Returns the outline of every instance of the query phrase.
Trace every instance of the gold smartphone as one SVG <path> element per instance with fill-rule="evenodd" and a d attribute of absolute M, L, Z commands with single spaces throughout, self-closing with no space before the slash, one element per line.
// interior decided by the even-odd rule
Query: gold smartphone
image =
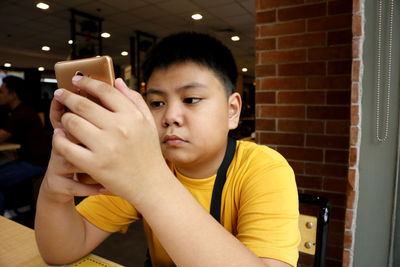
<path fill-rule="evenodd" d="M 89 77 L 109 84 L 114 87 L 115 78 L 113 65 L 111 57 L 107 56 L 101 56 L 99 57 L 95 57 L 82 59 L 72 60 L 57 62 L 54 67 L 57 81 L 59 88 L 63 88 L 80 95 L 84 96 L 97 103 L 101 104 L 98 99 L 77 88 L 72 84 L 72 80 L 73 76 L 78 75 Z M 76 173 L 77 177 L 80 182 L 88 184 L 99 184 L 95 180 L 88 175 L 84 173 Z M 72 141 L 77 142 L 72 136 L 68 136 Z"/>
<path fill-rule="evenodd" d="M 64 88 L 73 92 L 77 94 L 85 96 L 98 103 L 99 101 L 91 96 L 86 94 L 86 92 L 82 91 L 75 87 L 72 83 L 72 76 L 79 75 L 89 77 L 109 84 L 113 86 L 115 79 L 112 59 L 108 56 L 99 56 L 101 57 L 96 57 L 81 59 L 65 61 L 57 62 L 55 65 L 55 72 L 58 85 L 59 88 Z"/>

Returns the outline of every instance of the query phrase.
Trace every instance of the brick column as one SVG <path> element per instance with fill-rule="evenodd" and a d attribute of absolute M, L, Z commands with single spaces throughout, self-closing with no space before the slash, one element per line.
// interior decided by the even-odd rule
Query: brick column
<path fill-rule="evenodd" d="M 353 9 L 352 30 L 353 34 L 352 47 L 352 57 L 353 59 L 352 70 L 351 105 L 351 115 L 350 138 L 349 166 L 348 175 L 347 201 L 346 204 L 345 229 L 343 259 L 343 267 L 347 267 L 352 266 L 353 256 L 355 227 L 353 222 L 355 221 L 355 212 L 354 205 L 358 189 L 356 179 L 358 179 L 358 163 L 360 143 L 360 124 L 361 124 L 359 115 L 361 111 L 359 93 L 361 88 L 361 78 L 362 73 L 361 58 L 362 41 L 363 37 L 362 22 L 363 16 L 362 16 L 360 0 L 353 0 Z"/>
<path fill-rule="evenodd" d="M 327 197 L 332 205 L 330 228 L 327 251 L 327 266 L 342 266 L 346 202 L 349 149 L 351 74 L 352 64 L 352 1 L 346 0 L 256 0 L 256 136 L 258 142 L 274 148 L 284 155 L 295 171 L 299 191 Z M 303 266 L 307 266 L 307 258 L 301 255 L 300 262 Z"/>

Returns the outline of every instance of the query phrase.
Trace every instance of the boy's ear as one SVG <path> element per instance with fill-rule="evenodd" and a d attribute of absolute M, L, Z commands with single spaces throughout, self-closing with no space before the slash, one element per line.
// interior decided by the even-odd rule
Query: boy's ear
<path fill-rule="evenodd" d="M 240 118 L 242 103 L 241 97 L 239 93 L 235 92 L 229 96 L 228 103 L 229 129 L 232 130 L 236 128 L 237 128 Z"/>

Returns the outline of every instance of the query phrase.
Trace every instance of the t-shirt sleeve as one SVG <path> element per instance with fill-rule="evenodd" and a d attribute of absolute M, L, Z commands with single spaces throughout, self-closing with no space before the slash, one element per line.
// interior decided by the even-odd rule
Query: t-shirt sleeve
<path fill-rule="evenodd" d="M 272 163 L 261 164 L 261 162 L 257 162 L 251 167 L 250 176 L 246 181 L 241 192 L 239 213 L 238 213 L 237 238 L 259 257 L 276 259 L 290 264 L 296 267 L 298 258 L 298 245 L 300 241 L 300 234 L 298 226 L 298 219 L 299 215 L 298 206 L 298 194 L 294 174 L 292 169 L 286 161 L 278 154 L 278 160 Z"/>
<path fill-rule="evenodd" d="M 98 228 L 108 232 L 120 232 L 125 233 L 131 223 L 141 219 L 141 215 L 137 211 L 129 202 L 117 196 L 103 195 L 97 195 L 95 196 L 91 196 L 86 198 L 77 205 L 76 209 L 83 217 Z"/>

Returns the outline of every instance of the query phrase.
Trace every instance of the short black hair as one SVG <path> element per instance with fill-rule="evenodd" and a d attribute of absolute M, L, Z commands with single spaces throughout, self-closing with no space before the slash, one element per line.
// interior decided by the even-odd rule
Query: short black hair
<path fill-rule="evenodd" d="M 160 68 L 166 68 L 176 63 L 193 62 L 206 67 L 213 71 L 220 80 L 223 85 L 228 96 L 232 93 L 236 91 L 237 73 L 237 67 L 233 56 L 230 50 L 221 42 L 215 38 L 205 34 L 193 32 L 181 32 L 166 37 L 159 41 L 149 53 L 143 65 L 143 77 L 146 84 L 154 70 Z"/>
<path fill-rule="evenodd" d="M 2 79 L 2 82 L 5 83 L 9 93 L 16 93 L 16 94 L 21 101 L 24 97 L 25 81 L 21 78 L 16 76 L 10 75 L 8 75 Z"/>

